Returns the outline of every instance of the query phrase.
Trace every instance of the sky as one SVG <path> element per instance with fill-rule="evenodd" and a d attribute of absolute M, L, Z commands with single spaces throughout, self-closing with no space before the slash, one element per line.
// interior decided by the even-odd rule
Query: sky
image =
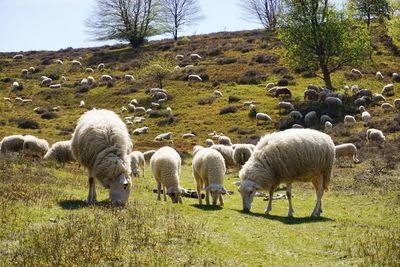
<path fill-rule="evenodd" d="M 96 0 L 0 0 L 0 52 L 15 52 L 33 50 L 58 50 L 62 48 L 71 47 L 75 48 L 99 46 L 112 43 L 91 41 L 84 22 L 90 14 Z M 243 11 L 237 4 L 241 0 L 199 0 L 202 11 L 205 18 L 196 25 L 183 29 L 182 35 L 188 35 L 199 34 L 223 31 L 234 31 L 260 28 L 259 24 L 254 23 L 244 20 Z M 170 37 L 164 35 L 165 38 Z"/>

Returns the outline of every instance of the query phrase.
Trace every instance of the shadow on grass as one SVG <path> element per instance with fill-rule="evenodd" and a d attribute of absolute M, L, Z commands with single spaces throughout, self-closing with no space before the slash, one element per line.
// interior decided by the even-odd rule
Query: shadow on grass
<path fill-rule="evenodd" d="M 308 223 L 325 222 L 329 222 L 334 221 L 336 220 L 324 217 L 316 217 L 318 218 L 310 217 L 292 217 L 273 215 L 266 215 L 262 213 L 246 213 L 241 210 L 235 210 L 240 213 L 251 216 L 256 217 L 260 217 L 271 220 L 278 221 L 284 224 L 292 225 Z"/>
<path fill-rule="evenodd" d="M 73 210 L 85 208 L 92 206 L 101 207 L 111 207 L 111 205 L 110 201 L 106 200 L 101 201 L 97 202 L 96 203 L 91 205 L 87 204 L 87 202 L 82 200 L 62 200 L 64 201 L 59 201 L 58 204 L 61 208 L 68 210 Z"/>
<path fill-rule="evenodd" d="M 192 204 L 191 206 L 195 207 L 195 208 L 207 211 L 212 211 L 221 210 L 224 208 L 218 205 L 206 205 Z"/>

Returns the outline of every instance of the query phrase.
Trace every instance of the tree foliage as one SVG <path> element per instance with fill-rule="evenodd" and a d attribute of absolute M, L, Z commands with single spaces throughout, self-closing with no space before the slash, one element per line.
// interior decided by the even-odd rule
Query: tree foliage
<path fill-rule="evenodd" d="M 160 33 L 159 22 L 157 16 L 160 10 L 159 0 L 96 0 L 96 2 L 93 13 L 86 21 L 86 25 L 89 29 L 88 32 L 93 36 L 95 40 L 117 40 L 128 41 L 132 47 L 138 47 L 142 45 L 146 38 Z"/>
<path fill-rule="evenodd" d="M 166 27 L 166 32 L 169 32 L 173 34 L 174 40 L 177 40 L 178 36 L 178 32 L 185 26 L 193 25 L 203 18 L 201 15 L 201 9 L 199 5 L 198 0 L 161 0 L 162 12 L 162 19 Z"/>
<path fill-rule="evenodd" d="M 391 18 L 388 22 L 387 24 L 388 28 L 388 32 L 394 41 L 396 45 L 400 45 L 400 1 L 398 0 L 392 0 L 391 7 Z"/>
<path fill-rule="evenodd" d="M 149 81 L 156 82 L 159 88 L 163 88 L 163 81 L 170 76 L 173 72 L 174 68 L 173 64 L 171 60 L 167 58 L 155 58 L 148 60 L 148 61 L 145 67 L 141 69 L 141 75 L 143 79 Z"/>
<path fill-rule="evenodd" d="M 244 1 L 240 1 L 239 4 L 242 7 L 250 21 L 255 21 L 262 24 L 264 28 L 268 29 L 269 28 L 273 29 L 277 26 L 278 16 L 282 12 L 283 8 L 283 0 L 246 0 Z"/>
<path fill-rule="evenodd" d="M 326 0 L 297 0 L 293 1 L 288 1 L 287 11 L 280 21 L 280 36 L 289 58 L 292 62 L 294 67 L 315 71 L 321 70 L 326 88 L 332 89 L 332 84 L 330 74 L 343 67 L 343 66 L 357 64 L 362 59 L 368 56 L 370 48 L 368 38 L 368 33 L 365 27 L 359 26 L 348 16 L 343 12 L 338 10 Z"/>
<path fill-rule="evenodd" d="M 371 20 L 374 18 L 381 18 L 388 17 L 390 9 L 388 0 L 349 0 L 349 5 L 350 9 L 353 9 L 357 15 L 361 18 L 365 18 L 368 29 L 370 26 Z"/>

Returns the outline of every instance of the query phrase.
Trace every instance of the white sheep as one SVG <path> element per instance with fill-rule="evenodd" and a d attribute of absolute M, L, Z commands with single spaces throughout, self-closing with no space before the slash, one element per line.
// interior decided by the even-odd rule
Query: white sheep
<path fill-rule="evenodd" d="M 12 85 L 12 89 L 13 91 L 18 90 L 19 90 L 20 86 L 19 82 L 15 81 L 14 81 Z"/>
<path fill-rule="evenodd" d="M 200 151 L 202 149 L 204 149 L 204 147 L 200 145 L 195 145 L 192 150 L 192 154 L 193 156 L 197 154 L 196 153 Z"/>
<path fill-rule="evenodd" d="M 103 82 L 113 81 L 111 80 L 113 80 L 112 76 L 108 75 L 102 75 L 101 78 Z"/>
<path fill-rule="evenodd" d="M 214 92 L 214 96 L 218 97 L 222 97 L 224 95 L 218 90 L 214 90 L 213 94 Z"/>
<path fill-rule="evenodd" d="M 72 154 L 71 145 L 71 141 L 69 140 L 67 141 L 62 141 L 54 143 L 47 152 L 44 157 L 45 160 L 53 160 L 59 163 L 64 164 L 75 160 Z"/>
<path fill-rule="evenodd" d="M 378 93 L 374 93 L 372 96 L 372 100 L 375 102 L 379 102 L 384 101 L 385 103 L 386 99 L 383 95 Z"/>
<path fill-rule="evenodd" d="M 181 174 L 181 159 L 180 155 L 176 151 L 176 150 L 168 146 L 158 149 L 150 159 L 150 166 L 154 177 L 157 183 L 157 200 L 161 200 L 161 187 L 163 187 L 163 191 L 164 201 L 167 201 L 166 194 L 170 197 L 173 203 L 182 203 L 182 199 L 181 195 L 184 189 L 179 186 L 179 178 Z"/>
<path fill-rule="evenodd" d="M 63 65 L 63 61 L 61 59 L 57 59 L 55 62 L 57 63 L 55 64 L 62 65 Z"/>
<path fill-rule="evenodd" d="M 232 144 L 231 139 L 227 136 L 221 135 L 220 137 L 219 135 L 218 142 L 218 143 L 222 145 L 231 146 Z"/>
<path fill-rule="evenodd" d="M 128 110 L 124 105 L 121 109 L 121 113 L 127 112 Z"/>
<path fill-rule="evenodd" d="M 347 85 L 345 85 L 343 89 L 344 90 L 344 94 L 347 95 L 350 90 L 349 86 Z"/>
<path fill-rule="evenodd" d="M 141 168 L 143 175 L 141 176 L 145 177 L 145 159 L 143 153 L 139 151 L 134 151 L 129 154 L 129 155 L 131 162 L 131 169 L 133 176 L 138 177 L 139 177 L 139 167 Z"/>
<path fill-rule="evenodd" d="M 294 120 L 300 120 L 304 117 L 303 116 L 299 111 L 291 111 L 289 114 L 293 121 Z"/>
<path fill-rule="evenodd" d="M 351 143 L 347 143 L 343 144 L 335 146 L 335 158 L 339 161 L 339 165 L 342 166 L 341 163 L 340 159 L 346 157 L 350 158 L 351 159 L 350 163 L 350 167 L 352 167 L 352 163 L 359 163 L 359 161 L 357 157 L 357 149 L 355 145 Z"/>
<path fill-rule="evenodd" d="M 203 58 L 199 55 L 197 54 L 191 54 L 190 57 L 192 60 L 199 60 Z"/>
<path fill-rule="evenodd" d="M 33 101 L 32 99 L 22 99 L 22 103 L 29 103 Z"/>
<path fill-rule="evenodd" d="M 215 144 L 217 145 L 212 145 L 210 148 L 217 150 L 223 157 L 225 161 L 225 164 L 227 172 L 228 172 L 228 168 L 231 167 L 235 166 L 235 164 L 233 158 L 233 150 L 232 146 L 227 146 L 219 144 Z"/>
<path fill-rule="evenodd" d="M 127 105 L 127 110 L 130 112 L 135 112 L 136 108 L 135 105 L 134 105 L 130 103 Z"/>
<path fill-rule="evenodd" d="M 105 68 L 105 64 L 104 63 L 100 63 L 99 65 L 98 63 L 97 69 L 99 70 L 103 70 Z"/>
<path fill-rule="evenodd" d="M 34 73 L 36 70 L 36 68 L 32 66 L 30 68 L 29 66 L 29 71 L 30 73 Z"/>
<path fill-rule="evenodd" d="M 173 112 L 171 108 L 169 107 L 167 107 L 166 110 L 168 117 L 173 117 Z"/>
<path fill-rule="evenodd" d="M 374 141 L 378 142 L 379 143 L 383 143 L 385 141 L 385 137 L 382 131 L 380 130 L 375 129 L 371 128 L 372 129 L 368 129 L 366 133 L 366 138 L 367 142 Z"/>
<path fill-rule="evenodd" d="M 359 108 L 358 108 L 361 113 L 367 110 L 365 108 L 364 106 L 359 106 Z"/>
<path fill-rule="evenodd" d="M 79 106 L 81 108 L 85 107 L 85 101 L 81 100 Z"/>
<path fill-rule="evenodd" d="M 376 77 L 378 81 L 383 81 L 384 79 L 384 77 L 380 71 L 379 70 L 376 74 Z"/>
<path fill-rule="evenodd" d="M 209 196 L 211 193 L 212 203 L 214 205 L 216 205 L 218 200 L 221 206 L 224 204 L 222 194 L 226 194 L 226 190 L 223 184 L 224 176 L 226 171 L 224 159 L 220 153 L 213 149 L 209 148 L 204 148 L 197 152 L 194 157 L 192 163 L 192 172 L 197 184 L 197 192 L 199 203 L 199 205 L 202 205 L 201 191 L 203 187 L 206 192 L 206 205 L 210 204 Z"/>
<path fill-rule="evenodd" d="M 81 85 L 87 85 L 88 83 L 88 79 L 87 78 L 83 78 L 80 82 Z"/>
<path fill-rule="evenodd" d="M 141 127 L 143 128 L 138 128 L 133 131 L 132 134 L 135 135 L 147 134 L 149 131 L 149 127 Z"/>
<path fill-rule="evenodd" d="M 138 105 L 138 103 L 137 99 L 133 99 L 129 102 L 131 103 L 129 104 Z"/>
<path fill-rule="evenodd" d="M 42 79 L 41 84 L 39 85 L 44 86 L 48 86 L 52 83 L 52 79 L 48 77 L 45 77 L 45 79 Z"/>
<path fill-rule="evenodd" d="M 264 190 L 269 193 L 269 202 L 264 214 L 268 215 L 272 208 L 273 192 L 280 183 L 285 182 L 287 186 L 287 195 L 289 203 L 289 209 L 288 216 L 293 216 L 294 211 L 292 206 L 291 187 L 293 181 L 313 182 L 317 195 L 317 201 L 311 217 L 319 217 L 322 212 L 322 198 L 324 190 L 328 189 L 335 156 L 335 147 L 333 142 L 329 135 L 323 133 L 315 130 L 305 129 L 289 129 L 284 131 L 264 136 L 258 143 L 252 155 L 240 171 L 239 175 L 241 179 L 239 189 L 243 202 L 243 211 L 249 212 L 256 191 Z"/>
<path fill-rule="evenodd" d="M 131 82 L 129 81 L 134 81 L 135 80 L 133 75 L 125 74 L 124 77 L 126 81 Z"/>
<path fill-rule="evenodd" d="M 245 101 L 244 103 L 243 101 L 243 106 L 248 107 L 254 104 L 254 102 L 252 101 Z"/>
<path fill-rule="evenodd" d="M 34 136 L 30 135 L 25 135 L 27 136 L 24 136 L 23 150 L 24 154 L 32 156 L 41 157 L 42 157 L 46 154 L 49 149 L 49 145 L 47 141 L 44 139 L 40 139 Z"/>
<path fill-rule="evenodd" d="M 71 63 L 72 66 L 77 67 L 82 67 L 82 63 L 81 62 L 77 60 L 73 60 Z"/>
<path fill-rule="evenodd" d="M 310 126 L 312 124 L 310 123 L 315 123 L 317 119 L 317 115 L 315 111 L 311 111 L 307 113 L 304 118 L 305 124 L 306 126 Z"/>
<path fill-rule="evenodd" d="M 381 110 L 384 112 L 388 112 L 394 109 L 393 105 L 392 105 L 389 103 L 383 103 L 381 106 Z"/>
<path fill-rule="evenodd" d="M 60 84 L 53 84 L 49 86 L 49 87 L 53 89 L 60 88 L 63 86 Z"/>
<path fill-rule="evenodd" d="M 22 69 L 21 71 L 22 75 L 28 75 L 29 72 L 28 69 Z"/>
<path fill-rule="evenodd" d="M 363 111 L 361 116 L 362 118 L 363 123 L 364 121 L 364 126 L 368 126 L 370 121 L 371 117 L 370 113 L 367 111 Z"/>
<path fill-rule="evenodd" d="M 154 108 L 159 108 L 160 106 L 160 104 L 155 102 L 151 102 L 151 106 Z"/>
<path fill-rule="evenodd" d="M 400 99 L 395 99 L 394 102 L 394 106 L 396 109 L 400 109 Z"/>
<path fill-rule="evenodd" d="M 273 121 L 272 119 L 268 114 L 264 113 L 256 113 L 256 122 L 258 125 L 258 121 L 268 122 L 272 122 Z"/>
<path fill-rule="evenodd" d="M 184 59 L 184 55 L 179 54 L 174 57 L 178 60 L 183 60 Z"/>
<path fill-rule="evenodd" d="M 190 82 L 194 81 L 195 82 L 202 82 L 202 78 L 198 75 L 192 74 L 188 76 L 188 81 Z"/>
<path fill-rule="evenodd" d="M 235 164 L 239 166 L 243 166 L 248 160 L 251 156 L 253 151 L 253 149 L 252 145 L 246 144 L 235 144 L 231 147 L 233 148 L 233 159 Z"/>
<path fill-rule="evenodd" d="M 213 140 L 209 139 L 207 139 L 206 138 L 205 143 L 208 147 L 211 147 L 213 144 L 214 146 L 214 144 Z"/>
<path fill-rule="evenodd" d="M 85 68 L 85 72 L 88 73 L 93 73 L 94 72 L 93 68 Z"/>
<path fill-rule="evenodd" d="M 130 193 L 131 183 L 130 173 L 131 175 L 130 160 L 128 155 L 131 151 L 133 146 L 126 126 L 120 118 L 114 112 L 107 110 L 98 110 L 94 109 L 84 113 L 79 119 L 71 140 L 72 154 L 79 164 L 88 169 L 88 178 L 89 186 L 88 203 L 93 203 L 96 201 L 95 178 L 106 188 L 109 188 L 111 201 L 113 205 L 124 205 L 127 201 Z"/>
<path fill-rule="evenodd" d="M 387 86 L 386 84 L 382 90 L 381 94 L 384 95 L 388 95 L 393 93 L 394 89 L 394 85 L 392 84 L 388 84 Z"/>
<path fill-rule="evenodd" d="M 145 118 L 141 117 L 135 117 L 133 121 L 135 123 L 143 123 L 145 120 Z"/>
<path fill-rule="evenodd" d="M 267 91 L 275 86 L 276 85 L 272 82 L 270 82 L 265 86 L 267 87 L 265 87 Z"/>
<path fill-rule="evenodd" d="M 279 102 L 278 104 L 279 112 L 282 109 L 287 110 L 289 111 L 294 109 L 294 107 L 292 103 L 288 102 Z"/>
<path fill-rule="evenodd" d="M 331 122 L 330 121 L 326 121 L 324 127 L 325 125 L 325 130 L 326 132 L 330 132 L 333 128 L 333 126 Z"/>
<path fill-rule="evenodd" d="M 186 133 L 182 135 L 183 140 L 184 139 L 187 139 L 191 138 L 196 137 L 196 135 L 192 133 Z"/>
<path fill-rule="evenodd" d="M 398 80 L 400 77 L 400 75 L 397 73 L 392 73 L 392 79 L 394 80 Z"/>
<path fill-rule="evenodd" d="M 325 122 L 328 121 L 333 122 L 333 119 L 328 115 L 322 115 L 320 118 L 320 123 L 323 125 L 325 125 Z"/>
<path fill-rule="evenodd" d="M 346 115 L 344 118 L 344 125 L 347 127 L 352 127 L 356 125 L 356 121 L 355 117 L 350 115 Z"/>
<path fill-rule="evenodd" d="M 135 107 L 135 113 L 142 113 L 142 114 L 147 112 L 146 108 L 144 107 Z"/>
<path fill-rule="evenodd" d="M 358 85 L 353 85 L 351 88 L 352 94 L 355 95 L 359 92 L 359 88 Z"/>
<path fill-rule="evenodd" d="M 94 77 L 92 76 L 88 76 L 87 79 L 88 84 L 94 84 L 96 82 Z"/>
<path fill-rule="evenodd" d="M 15 152 L 21 152 L 23 149 L 23 144 L 25 139 L 24 136 L 20 135 L 10 135 L 12 136 L 7 136 L 2 139 L 1 141 L 1 145 L 0 149 L 3 154 Z"/>
<path fill-rule="evenodd" d="M 352 75 L 353 74 L 358 78 L 360 78 L 362 75 L 361 71 L 357 69 L 353 68 L 351 71 Z"/>
<path fill-rule="evenodd" d="M 16 60 L 22 60 L 23 59 L 23 55 L 21 54 L 17 54 L 13 56 L 13 59 Z"/>
<path fill-rule="evenodd" d="M 169 132 L 165 133 L 163 133 L 156 136 L 154 140 L 155 141 L 171 140 L 173 137 L 173 133 Z"/>

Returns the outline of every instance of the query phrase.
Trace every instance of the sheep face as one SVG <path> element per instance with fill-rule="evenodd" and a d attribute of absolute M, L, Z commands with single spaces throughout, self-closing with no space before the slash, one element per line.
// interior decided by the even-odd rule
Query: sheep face
<path fill-rule="evenodd" d="M 131 185 L 131 181 L 130 177 L 124 174 L 122 174 L 116 179 L 112 179 L 111 183 L 110 184 L 110 198 L 113 206 L 121 206 L 125 205 L 128 199 L 130 193 Z"/>
<path fill-rule="evenodd" d="M 217 201 L 220 199 L 221 195 L 222 194 L 226 194 L 226 190 L 225 189 L 222 185 L 218 184 L 209 184 L 205 189 L 205 190 L 210 192 L 212 200 L 212 205 L 217 205 Z"/>
<path fill-rule="evenodd" d="M 243 212 L 247 212 L 246 213 L 250 212 L 252 203 L 256 190 L 260 188 L 257 184 L 249 180 L 245 180 L 241 182 L 239 187 L 238 190 L 240 193 L 242 197 L 243 207 Z"/>
<path fill-rule="evenodd" d="M 182 198 L 181 196 L 183 189 L 179 188 L 168 188 L 167 193 L 167 194 L 171 199 L 172 203 L 182 203 Z"/>

